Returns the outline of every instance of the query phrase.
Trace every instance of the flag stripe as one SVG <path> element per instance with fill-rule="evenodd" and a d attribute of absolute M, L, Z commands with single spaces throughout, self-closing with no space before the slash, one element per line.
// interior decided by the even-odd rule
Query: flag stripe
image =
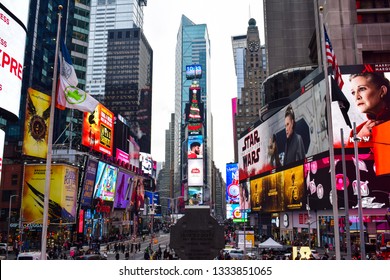
<path fill-rule="evenodd" d="M 327 61 L 332 67 L 334 77 L 341 90 L 344 84 L 341 74 L 341 72 L 333 49 L 329 38 L 327 34 L 325 26 L 324 27 L 325 41 L 326 53 Z"/>

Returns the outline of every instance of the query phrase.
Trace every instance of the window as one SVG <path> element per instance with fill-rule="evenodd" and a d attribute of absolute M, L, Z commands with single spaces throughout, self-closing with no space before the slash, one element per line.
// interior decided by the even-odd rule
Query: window
<path fill-rule="evenodd" d="M 16 174 L 12 174 L 11 179 L 11 185 L 13 186 L 18 185 L 18 175 Z"/>

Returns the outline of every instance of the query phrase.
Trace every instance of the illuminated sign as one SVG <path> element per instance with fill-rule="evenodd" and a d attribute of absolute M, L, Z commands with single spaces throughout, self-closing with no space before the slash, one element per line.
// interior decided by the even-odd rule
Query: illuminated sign
<path fill-rule="evenodd" d="M 0 63 L 0 111 L 12 119 L 19 118 L 20 100 L 25 52 L 27 25 L 30 1 L 28 0 L 19 1 L 7 0 L 2 0 L 0 4 Z"/>
<path fill-rule="evenodd" d="M 194 65 L 187 65 L 186 68 L 186 77 L 188 80 L 197 79 L 201 79 L 202 75 L 202 66 L 197 64 L 192 64 Z"/>
<path fill-rule="evenodd" d="M 96 151 L 107 155 L 111 157 L 113 153 L 114 119 L 114 114 L 109 110 L 101 104 L 99 103 L 94 112 L 90 113 L 84 112 L 83 127 L 82 141 L 82 145 L 89 147 Z"/>

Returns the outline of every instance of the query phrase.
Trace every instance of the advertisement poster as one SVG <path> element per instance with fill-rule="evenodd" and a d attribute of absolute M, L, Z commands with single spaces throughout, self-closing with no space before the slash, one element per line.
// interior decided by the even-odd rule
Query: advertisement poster
<path fill-rule="evenodd" d="M 114 202 L 114 208 L 124 209 L 128 207 L 131 197 L 131 189 L 133 181 L 133 176 L 127 173 L 120 171 L 119 170 L 118 177 L 116 191 Z"/>
<path fill-rule="evenodd" d="M 153 160 L 152 155 L 147 153 L 141 152 L 139 154 L 139 160 L 141 164 L 141 168 L 144 173 L 147 174 L 152 175 L 153 171 Z"/>
<path fill-rule="evenodd" d="M 284 209 L 286 210 L 303 209 L 306 204 L 306 194 L 305 190 L 304 179 L 303 166 L 301 165 L 284 171 Z"/>
<path fill-rule="evenodd" d="M 129 163 L 133 166 L 139 167 L 139 160 L 140 154 L 139 156 L 140 151 L 140 147 L 139 146 L 136 142 L 133 137 L 130 136 L 128 140 L 129 146 Z"/>
<path fill-rule="evenodd" d="M 188 204 L 191 205 L 196 205 L 203 204 L 203 187 L 188 187 Z"/>
<path fill-rule="evenodd" d="M 29 12 L 30 0 L 13 1 L 11 0 L 2 0 L 0 4 L 0 59 L 1 63 L 0 72 L 0 113 L 12 119 L 16 120 L 19 117 L 21 91 L 24 63 L 28 16 Z"/>
<path fill-rule="evenodd" d="M 325 89 L 325 83 L 322 81 L 308 89 L 295 100 L 271 117 L 265 122 L 260 124 L 238 140 L 239 166 L 239 176 L 241 181 L 259 174 L 276 169 L 288 168 L 301 163 L 303 164 L 305 158 L 330 150 L 326 124 Z M 287 120 L 289 125 L 286 125 Z"/>
<path fill-rule="evenodd" d="M 247 212 L 242 212 L 241 213 L 239 204 L 226 204 L 226 218 L 228 219 L 232 219 L 234 223 L 235 222 L 243 222 L 247 221 Z"/>
<path fill-rule="evenodd" d="M 230 163 L 226 164 L 226 202 L 232 204 L 239 203 L 239 180 L 238 167 L 238 163 Z"/>
<path fill-rule="evenodd" d="M 94 190 L 95 180 L 97 172 L 98 162 L 97 160 L 94 160 L 90 158 L 89 157 L 88 162 L 86 168 L 85 178 L 83 186 L 82 194 L 80 199 L 80 203 L 81 207 L 90 207 L 92 204 L 92 198 Z"/>
<path fill-rule="evenodd" d="M 188 162 L 188 186 L 203 186 L 203 159 L 189 159 Z"/>
<path fill-rule="evenodd" d="M 100 198 L 105 201 L 114 201 L 114 198 L 116 187 L 118 168 L 101 161 L 99 161 L 98 165 L 97 174 L 95 182 L 94 194 L 94 198 Z"/>
<path fill-rule="evenodd" d="M 22 150 L 23 155 L 27 156 L 31 156 L 41 158 L 47 158 L 48 140 L 48 134 L 50 118 L 50 109 L 51 97 L 45 94 L 35 90 L 31 88 L 28 88 L 27 95 L 26 109 L 24 130 L 24 134 Z"/>
<path fill-rule="evenodd" d="M 193 136 L 188 136 L 188 159 L 204 158 L 203 157 L 203 136 L 201 135 L 191 135 Z"/>
<path fill-rule="evenodd" d="M 77 190 L 78 182 L 78 169 L 74 167 L 66 165 L 52 165 L 51 183 L 49 205 L 48 211 L 50 222 L 58 223 L 62 220 L 63 223 L 75 223 Z M 25 165 L 25 182 L 23 187 L 22 204 L 21 209 L 23 218 L 26 223 L 42 224 L 44 199 L 44 194 L 46 174 L 46 165 Z"/>
<path fill-rule="evenodd" d="M 341 155 L 335 155 L 336 183 L 338 206 L 343 208 L 345 204 L 344 197 L 344 180 L 346 185 L 348 194 L 348 205 L 350 209 L 358 209 L 358 193 L 356 175 L 356 163 L 359 169 L 360 184 L 362 200 L 362 208 L 379 209 L 383 209 L 383 213 L 387 212 L 389 200 L 389 190 L 390 178 L 387 176 L 376 176 L 375 171 L 375 164 L 373 154 L 369 153 L 360 153 L 356 162 L 354 155 L 348 154 L 345 155 L 346 175 L 343 175 Z M 305 164 L 305 184 L 308 192 L 310 208 L 315 210 L 328 209 L 332 209 L 333 202 L 332 199 L 332 192 L 329 171 L 330 166 L 328 157 Z"/>
<path fill-rule="evenodd" d="M 94 150 L 101 153 L 110 156 L 114 155 L 113 154 L 114 118 L 114 114 L 109 110 L 101 104 L 99 103 L 94 112 L 90 113 L 84 112 L 83 127 L 82 141 L 82 145 L 89 147 Z"/>
<path fill-rule="evenodd" d="M 353 134 L 352 130 L 354 122 L 356 124 L 358 136 L 361 138 L 358 142 L 358 147 L 372 147 L 375 141 L 372 134 L 367 131 L 367 134 L 363 134 L 362 127 L 369 119 L 376 118 L 382 121 L 390 121 L 390 112 L 380 112 L 378 116 L 368 114 L 361 104 L 362 101 L 357 101 L 355 97 L 357 93 L 355 95 L 357 80 L 353 79 L 350 82 L 350 76 L 356 74 L 361 75 L 360 84 L 363 80 L 371 79 L 374 77 L 379 77 L 387 79 L 382 81 L 379 80 L 375 83 L 389 83 L 390 77 L 390 64 L 368 64 L 366 65 L 355 65 L 345 66 L 341 68 L 342 76 L 344 83 L 342 90 L 342 94 L 345 96 L 349 103 L 348 116 L 352 125 L 352 128 L 347 125 L 339 108 L 337 102 L 332 102 L 332 115 L 333 131 L 335 147 L 341 147 L 341 138 L 340 129 L 343 129 L 344 133 L 344 142 L 346 146 L 353 148 Z M 377 93 L 378 102 L 386 103 L 387 108 L 390 104 L 390 93 L 382 94 L 379 89 Z"/>

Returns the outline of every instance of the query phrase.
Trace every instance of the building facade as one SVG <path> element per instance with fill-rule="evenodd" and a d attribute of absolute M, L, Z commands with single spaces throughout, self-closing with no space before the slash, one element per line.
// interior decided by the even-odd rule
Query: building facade
<path fill-rule="evenodd" d="M 191 101 L 189 90 L 192 84 L 192 80 L 187 80 L 185 69 L 187 65 L 201 65 L 202 69 L 202 78 L 198 80 L 198 85 L 200 89 L 200 101 L 203 105 L 203 140 L 203 162 L 204 178 L 203 182 L 206 189 L 210 189 L 212 161 L 212 127 L 210 91 L 209 83 L 210 81 L 210 43 L 206 24 L 196 24 L 183 15 L 181 21 L 178 33 L 176 46 L 175 87 L 175 133 L 174 184 L 174 197 L 183 196 L 186 182 L 187 170 L 187 157 L 186 136 L 186 124 L 185 111 L 186 107 Z"/>

